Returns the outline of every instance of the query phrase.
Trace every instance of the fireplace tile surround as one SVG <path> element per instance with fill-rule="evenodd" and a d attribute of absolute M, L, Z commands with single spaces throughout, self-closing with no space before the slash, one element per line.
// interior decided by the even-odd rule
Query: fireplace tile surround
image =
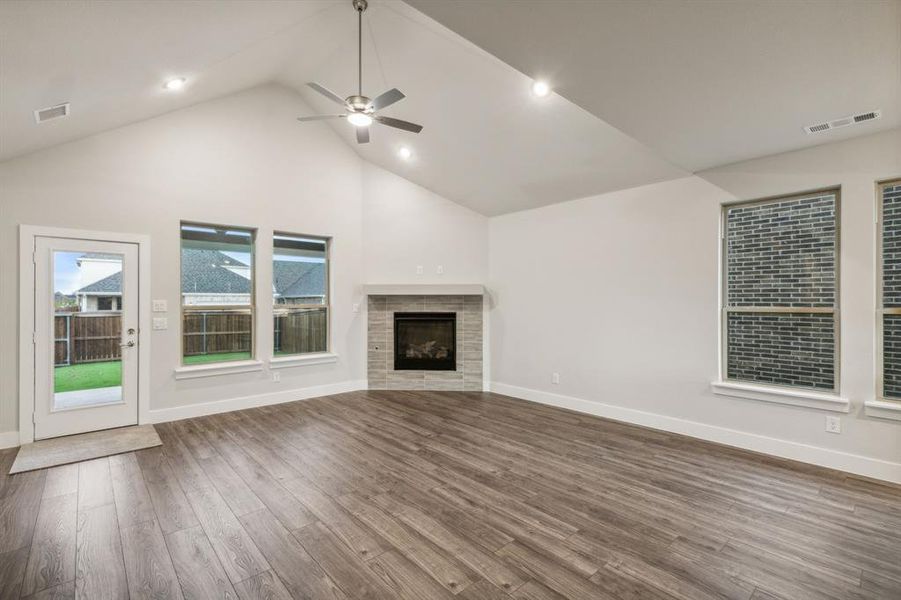
<path fill-rule="evenodd" d="M 457 391 L 481 391 L 483 387 L 483 297 L 479 295 L 368 295 L 367 367 L 369 389 Z M 394 370 L 394 312 L 456 312 L 456 371 L 408 370 Z"/>

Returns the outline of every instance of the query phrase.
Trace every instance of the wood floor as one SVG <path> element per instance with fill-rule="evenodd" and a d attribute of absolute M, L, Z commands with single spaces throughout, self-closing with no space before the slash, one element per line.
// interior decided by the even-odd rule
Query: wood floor
<path fill-rule="evenodd" d="M 471 600 L 738 599 L 901 599 L 901 489 L 832 472 L 490 394 L 405 392 L 361 392 L 158 425 L 165 446 L 77 464 L 0 478 L 0 598 L 270 598 Z M 15 451 L 1 451 L 0 472 L 6 473 Z"/>

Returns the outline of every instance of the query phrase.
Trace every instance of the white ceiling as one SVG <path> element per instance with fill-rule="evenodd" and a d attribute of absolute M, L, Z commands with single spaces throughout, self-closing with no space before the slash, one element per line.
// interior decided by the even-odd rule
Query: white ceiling
<path fill-rule="evenodd" d="M 561 95 L 656 150 L 676 164 L 691 171 L 857 136 L 901 126 L 901 0 L 766 0 L 720 1 L 686 0 L 554 0 L 454 2 L 443 0 L 407 0 L 413 6 L 524 73 L 549 79 Z M 881 120 L 816 136 L 805 134 L 802 126 L 875 109 L 885 111 Z"/>
<path fill-rule="evenodd" d="M 384 113 L 425 125 L 419 136 L 377 126 L 368 146 L 357 146 L 348 123 L 286 123 L 286 127 L 333 127 L 362 157 L 484 214 L 493 215 L 686 175 L 691 170 L 899 125 L 901 75 L 898 2 L 756 3 L 574 2 L 561 9 L 562 1 L 437 3 L 409 0 L 482 46 L 484 50 L 398 0 L 372 0 L 364 22 L 364 92 L 371 97 L 393 86 L 409 96 Z M 0 161 L 274 80 L 297 90 L 315 112 L 333 112 L 335 107 L 303 85 L 316 80 L 344 96 L 355 90 L 356 22 L 349 0 L 264 1 L 260 0 L 98 1 L 38 2 L 7 0 L 0 3 Z M 800 132 L 802 124 L 872 108 L 884 109 L 884 120 L 813 139 Z M 71 117 L 36 126 L 31 111 L 65 101 L 73 103 Z M 533 73 L 548 76 L 561 94 L 538 100 L 528 93 Z M 172 76 L 188 76 L 189 86 L 178 95 L 162 91 L 161 82 Z M 412 147 L 414 158 L 406 163 L 395 155 L 401 144 Z"/>
<path fill-rule="evenodd" d="M 315 79 L 344 96 L 356 90 L 356 19 L 349 0 L 312 2 L 6 2 L 0 5 L 2 72 L 0 76 L 0 160 L 150 117 L 271 80 L 293 87 L 318 112 L 334 113 L 337 107 L 303 85 Z M 530 79 L 400 2 L 374 1 L 364 17 L 364 91 L 371 96 L 396 86 L 409 96 L 384 113 L 424 124 L 426 129 L 419 135 L 374 126 L 370 145 L 357 146 L 349 123 L 285 123 L 290 128 L 333 127 L 361 156 L 483 214 L 496 214 L 685 175 L 648 149 L 558 95 L 538 101 L 529 94 Z M 35 125 L 32 110 L 64 101 L 72 102 L 71 118 Z M 174 75 L 188 76 L 190 86 L 178 95 L 163 90 L 160 83 Z M 413 159 L 404 163 L 396 154 L 402 143 L 414 150 Z"/>
<path fill-rule="evenodd" d="M 276 1 L 140 1 L 96 0 L 52 1 L 7 0 L 0 2 L 0 161 L 5 159 L 157 115 L 270 81 L 291 55 L 282 38 L 287 32 L 305 36 L 304 26 L 320 11 L 334 9 L 332 0 Z M 63 102 L 71 102 L 71 117 L 36 125 L 32 111 Z M 173 76 L 189 77 L 189 87 L 177 95 L 162 90 L 162 83 Z M 307 49 L 316 57 L 315 46 Z"/>
<path fill-rule="evenodd" d="M 364 39 L 364 93 L 372 97 L 394 86 L 408 97 L 385 110 L 385 114 L 425 125 L 424 131 L 417 135 L 373 125 L 370 144 L 356 145 L 353 127 L 342 120 L 300 127 L 332 127 L 366 159 L 484 214 L 493 215 L 687 175 L 632 139 L 559 96 L 537 99 L 530 94 L 531 79 L 475 47 L 401 2 L 379 3 L 366 12 Z M 356 92 L 356 53 L 337 51 L 312 70 L 301 64 L 281 72 L 279 79 L 297 89 L 317 113 L 334 113 L 337 106 L 304 85 L 308 81 L 320 82 L 343 97 Z M 346 29 L 346 44 L 355 42 L 354 13 L 342 5 L 335 15 Z M 398 159 L 397 150 L 406 144 L 415 154 L 409 162 Z"/>

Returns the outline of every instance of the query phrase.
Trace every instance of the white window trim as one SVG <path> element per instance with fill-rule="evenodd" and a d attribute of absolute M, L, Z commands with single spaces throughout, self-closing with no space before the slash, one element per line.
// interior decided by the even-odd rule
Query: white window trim
<path fill-rule="evenodd" d="M 325 287 L 326 293 L 322 295 L 311 295 L 323 298 L 323 304 L 294 304 L 290 303 L 282 304 L 277 303 L 277 295 L 274 290 L 274 281 L 271 287 L 273 291 L 269 299 L 272 308 L 270 322 L 274 324 L 274 319 L 280 314 L 285 314 L 296 309 L 326 309 L 326 348 L 324 352 L 290 354 L 277 356 L 273 355 L 269 360 L 270 368 L 284 368 L 307 365 L 336 363 L 339 357 L 333 352 L 332 339 L 333 312 L 331 302 L 333 296 L 332 281 L 332 262 L 333 240 L 332 236 L 293 233 L 282 230 L 273 230 L 270 235 L 271 241 L 270 249 L 272 253 L 269 258 L 270 272 L 274 273 L 275 235 L 288 236 L 325 242 Z M 274 338 L 270 343 L 270 352 L 274 352 Z"/>
<path fill-rule="evenodd" d="M 866 415 L 895 420 L 901 420 L 901 399 L 891 398 L 886 398 L 884 391 L 885 376 L 884 337 L 884 318 L 886 314 L 897 314 L 897 309 L 886 309 L 884 305 L 884 232 L 883 228 L 884 202 L 885 189 L 899 184 L 900 180 L 894 178 L 876 183 L 876 241 L 877 245 L 876 252 L 876 341 L 875 355 L 877 372 L 876 389 L 876 398 L 865 403 Z"/>
<path fill-rule="evenodd" d="M 274 357 L 269 362 L 270 369 L 275 369 L 286 368 L 309 365 L 326 364 L 336 363 L 339 359 L 339 355 L 331 352 L 323 352 L 321 353 L 313 353 Z"/>
<path fill-rule="evenodd" d="M 256 269 L 258 232 L 257 228 L 207 223 L 192 221 L 179 221 L 179 268 L 178 272 L 179 290 L 179 366 L 174 369 L 176 379 L 187 379 L 224 374 L 248 372 L 262 370 L 262 361 L 258 359 L 258 328 L 257 324 L 258 312 L 256 296 L 257 290 L 257 274 Z M 251 234 L 250 251 L 249 279 L 250 283 L 249 304 L 231 305 L 186 305 L 184 301 L 186 294 L 181 292 L 182 263 L 181 256 L 183 239 L 181 230 L 186 225 L 247 231 Z M 210 312 L 230 309 L 250 310 L 251 319 L 251 359 L 246 360 L 196 365 L 184 365 L 184 315 L 188 312 Z M 259 368 L 247 368 L 257 365 Z M 195 294 L 191 291 L 187 295 Z"/>
<path fill-rule="evenodd" d="M 885 419 L 901 421 L 901 402 L 877 399 L 865 402 L 865 412 L 867 416 Z"/>
<path fill-rule="evenodd" d="M 714 394 L 724 396 L 816 409 L 835 412 L 848 413 L 850 409 L 850 400 L 834 394 L 800 389 L 763 386 L 755 384 L 726 381 L 718 381 L 711 384 Z"/>
<path fill-rule="evenodd" d="M 176 380 L 190 379 L 230 374 L 263 371 L 263 362 L 259 360 L 244 360 L 238 361 L 183 366 L 177 367 L 174 371 L 174 375 Z"/>
<path fill-rule="evenodd" d="M 841 187 L 830 187 L 794 194 L 779 195 L 755 200 L 740 200 L 723 203 L 721 207 L 720 230 L 720 245 L 718 271 L 719 277 L 718 329 L 719 361 L 719 380 L 711 383 L 716 394 L 829 410 L 828 406 L 835 405 L 834 399 L 850 405 L 849 401 L 840 396 L 841 384 L 841 233 Z M 834 369 L 835 387 L 831 392 L 815 392 L 799 388 L 783 387 L 744 382 L 727 378 L 728 345 L 727 316 L 727 281 L 726 222 L 728 209 L 735 207 L 770 203 L 810 197 L 830 193 L 835 195 L 836 241 L 836 298 L 834 306 L 829 312 L 834 313 L 835 325 L 835 365 Z M 739 387 L 744 395 L 740 396 L 735 393 L 719 393 L 716 389 L 728 389 L 735 391 Z M 793 402 L 780 401 L 781 398 L 788 398 L 792 395 L 799 397 Z M 772 312 L 791 312 L 784 309 L 776 309 Z M 811 312 L 823 312 L 822 309 L 807 309 Z M 803 313 L 806 309 L 791 309 Z M 847 408 L 839 412 L 849 412 Z"/>

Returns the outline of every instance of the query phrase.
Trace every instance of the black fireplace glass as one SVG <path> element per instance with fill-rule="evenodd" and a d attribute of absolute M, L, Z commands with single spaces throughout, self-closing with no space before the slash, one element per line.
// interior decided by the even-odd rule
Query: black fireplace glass
<path fill-rule="evenodd" d="M 456 370 L 455 344 L 456 340 L 456 312 L 399 312 L 394 314 L 394 370 Z"/>

